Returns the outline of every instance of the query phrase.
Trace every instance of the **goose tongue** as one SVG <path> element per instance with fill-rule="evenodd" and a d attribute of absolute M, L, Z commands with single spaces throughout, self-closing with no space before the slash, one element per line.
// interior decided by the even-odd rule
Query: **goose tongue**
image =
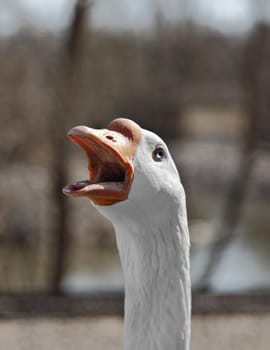
<path fill-rule="evenodd" d="M 132 162 L 141 137 L 141 130 L 139 126 L 129 119 L 120 118 L 114 120 L 109 124 L 107 129 L 96 130 L 85 126 L 78 126 L 71 129 L 68 134 L 69 138 L 85 152 L 88 160 L 89 180 L 78 181 L 64 187 L 63 193 L 69 196 L 76 197 L 82 196 L 87 197 L 93 202 L 98 205 L 111 205 L 120 201 L 127 200 L 134 175 L 134 170 Z"/>

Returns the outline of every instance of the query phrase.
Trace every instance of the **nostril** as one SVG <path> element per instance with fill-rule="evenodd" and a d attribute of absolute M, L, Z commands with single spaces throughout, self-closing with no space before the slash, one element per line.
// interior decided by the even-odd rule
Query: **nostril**
<path fill-rule="evenodd" d="M 106 137 L 107 139 L 112 141 L 115 142 L 116 142 L 116 141 L 112 135 L 106 135 Z"/>

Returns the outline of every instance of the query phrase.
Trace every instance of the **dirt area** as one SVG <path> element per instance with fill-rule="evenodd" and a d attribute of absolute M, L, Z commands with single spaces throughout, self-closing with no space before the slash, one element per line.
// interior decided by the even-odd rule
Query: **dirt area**
<path fill-rule="evenodd" d="M 121 318 L 114 317 L 98 318 L 56 319 L 26 319 L 3 321 L 0 322 L 0 342 L 6 350 L 27 350 L 31 349 L 36 350 L 72 350 L 76 349 L 85 350 L 95 349 L 96 350 L 117 350 L 122 349 L 122 334 L 123 322 Z M 236 315 L 194 316 L 192 323 L 192 343 L 191 350 L 260 350 L 265 350 L 269 349 L 270 339 L 270 314 L 264 315 Z"/>

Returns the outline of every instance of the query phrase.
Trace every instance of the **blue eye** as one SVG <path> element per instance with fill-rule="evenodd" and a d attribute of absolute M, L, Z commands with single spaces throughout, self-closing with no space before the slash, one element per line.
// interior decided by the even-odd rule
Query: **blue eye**
<path fill-rule="evenodd" d="M 152 156 L 155 161 L 162 161 L 165 156 L 165 152 L 163 148 L 164 147 L 159 146 L 153 151 Z"/>

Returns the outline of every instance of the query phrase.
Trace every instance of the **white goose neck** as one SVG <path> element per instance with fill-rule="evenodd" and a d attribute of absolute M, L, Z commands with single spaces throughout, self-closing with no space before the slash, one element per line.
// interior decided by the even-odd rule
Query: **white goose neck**
<path fill-rule="evenodd" d="M 125 280 L 125 350 L 188 350 L 190 334 L 190 287 L 189 264 L 189 240 L 185 214 L 183 217 L 178 216 L 174 221 L 166 222 L 161 225 L 153 224 L 146 226 L 144 220 L 138 220 L 135 224 L 128 222 L 119 223 L 115 226 L 117 242 Z"/>

